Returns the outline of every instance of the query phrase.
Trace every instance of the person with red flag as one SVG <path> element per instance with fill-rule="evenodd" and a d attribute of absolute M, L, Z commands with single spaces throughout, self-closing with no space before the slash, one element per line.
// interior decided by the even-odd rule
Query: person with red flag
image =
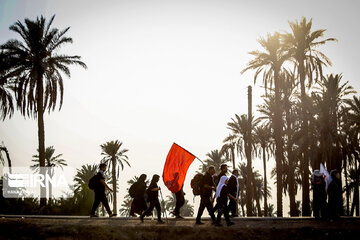
<path fill-rule="evenodd" d="M 179 192 L 184 182 L 187 171 L 189 167 L 195 158 L 195 156 L 180 146 L 175 143 L 174 142 L 167 156 L 164 168 L 163 175 L 163 179 L 164 183 L 169 190 L 173 193 Z"/>

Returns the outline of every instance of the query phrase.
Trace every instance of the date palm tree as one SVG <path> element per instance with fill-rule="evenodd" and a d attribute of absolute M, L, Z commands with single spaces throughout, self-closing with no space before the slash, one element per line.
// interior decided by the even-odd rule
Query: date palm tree
<path fill-rule="evenodd" d="M 76 176 L 75 174 L 74 180 L 75 184 L 74 185 L 75 189 L 74 190 L 75 193 L 79 192 L 82 188 L 88 188 L 88 185 L 90 178 L 97 174 L 98 170 L 98 166 L 95 164 L 91 165 L 89 164 L 85 164 L 87 165 L 82 165 L 80 169 L 77 169 Z"/>
<path fill-rule="evenodd" d="M 38 126 L 38 143 L 40 167 L 45 167 L 45 140 L 44 119 L 43 115 L 46 110 L 53 111 L 58 103 L 60 111 L 63 101 L 64 84 L 62 73 L 70 78 L 70 71 L 69 66 L 74 64 L 86 68 L 86 65 L 80 60 L 80 56 L 70 56 L 58 53 L 63 44 L 72 43 L 72 38 L 65 36 L 69 29 L 60 30 L 51 26 L 53 22 L 55 15 L 47 22 L 44 16 L 39 17 L 35 20 L 25 19 L 23 24 L 20 20 L 8 28 L 21 36 L 22 41 L 15 39 L 10 40 L 0 46 L 0 49 L 10 63 L 6 73 L 15 81 L 17 92 L 17 103 L 22 114 L 26 116 L 37 118 Z M 46 206 L 46 198 L 40 198 L 40 206 Z M 45 194 L 47 189 L 41 188 L 41 193 Z"/>
<path fill-rule="evenodd" d="M 249 140 L 251 134 L 252 136 L 252 132 L 253 131 L 249 132 L 249 127 L 248 118 L 246 114 L 239 116 L 235 113 L 235 118 L 230 119 L 233 121 L 227 123 L 228 127 L 227 128 L 231 131 L 230 135 L 223 141 L 232 141 L 236 143 L 238 153 L 243 155 L 245 151 L 245 155 L 248 159 L 252 153 L 249 146 L 250 145 Z M 248 182 L 247 180 L 246 191 L 246 201 L 247 215 L 251 217 L 252 211 L 252 197 L 254 196 L 258 204 L 259 202 L 255 191 L 253 191 L 252 188 L 256 188 L 254 181 L 254 179 L 251 175 Z M 254 120 L 253 117 L 250 121 L 252 122 L 251 125 L 253 128 L 257 125 L 259 120 Z M 252 173 L 251 165 L 248 160 L 247 169 L 248 175 Z M 258 207 L 259 211 L 259 216 L 261 213 L 261 211 Z M 254 143 L 251 144 L 255 145 Z"/>
<path fill-rule="evenodd" d="M 260 126 L 257 126 L 254 130 L 254 142 L 260 146 L 259 150 L 259 154 L 263 153 L 262 154 L 263 159 L 264 175 L 264 189 L 268 189 L 267 182 L 267 172 L 266 163 L 272 153 L 272 134 L 269 125 L 264 124 Z M 264 216 L 268 216 L 268 209 L 267 194 L 264 194 Z"/>
<path fill-rule="evenodd" d="M 335 41 L 335 38 L 330 38 L 322 40 L 318 40 L 324 36 L 325 29 L 316 30 L 312 32 L 312 18 L 308 22 L 304 16 L 300 22 L 296 20 L 295 22 L 288 21 L 291 29 L 291 33 L 282 34 L 283 44 L 285 48 L 293 58 L 299 79 L 301 91 L 302 113 L 302 129 L 304 138 L 303 149 L 303 158 L 302 165 L 303 175 L 302 208 L 303 216 L 310 216 L 309 180 L 309 138 L 308 121 L 309 121 L 307 113 L 308 98 L 306 92 L 306 76 L 308 80 L 307 85 L 310 88 L 314 80 L 320 80 L 323 76 L 323 66 L 331 65 L 330 60 L 321 52 L 315 48 L 329 41 Z"/>
<path fill-rule="evenodd" d="M 226 164 L 228 161 L 228 159 L 224 157 L 222 153 L 219 150 L 215 149 L 217 150 L 212 150 L 212 151 L 206 154 L 207 159 L 203 162 L 205 163 L 199 167 L 199 171 L 204 174 L 208 169 L 209 166 L 214 166 L 216 171 L 219 169 L 222 164 Z"/>
<path fill-rule="evenodd" d="M 280 33 L 275 33 L 272 35 L 268 33 L 267 38 L 262 38 L 258 41 L 265 51 L 264 52 L 256 51 L 249 52 L 255 58 L 249 62 L 247 67 L 241 72 L 243 73 L 251 69 L 256 70 L 254 77 L 254 82 L 255 82 L 260 73 L 263 72 L 263 81 L 266 92 L 269 86 L 270 87 L 274 86 L 275 101 L 274 122 L 274 129 L 275 147 L 276 145 L 275 153 L 276 167 L 278 172 L 277 177 L 278 178 L 277 185 L 277 216 L 279 217 L 283 216 L 282 199 L 282 187 L 281 183 L 282 175 L 283 143 L 282 138 L 283 134 L 282 127 L 282 116 L 280 107 L 281 93 L 279 74 L 282 68 L 283 63 L 289 58 L 289 54 L 283 49 L 280 39 Z"/>
<path fill-rule="evenodd" d="M 100 145 L 102 152 L 101 154 L 104 155 L 102 162 L 107 164 L 109 172 L 111 172 L 112 181 L 113 189 L 113 212 L 117 214 L 117 186 L 116 182 L 119 177 L 120 170 L 120 166 L 122 171 L 124 168 L 124 164 L 127 164 L 130 168 L 130 165 L 128 161 L 128 157 L 126 154 L 128 151 L 128 149 L 121 149 L 123 143 L 117 140 L 113 141 L 107 142 L 104 144 Z"/>
<path fill-rule="evenodd" d="M 5 54 L 0 50 L 0 119 L 5 120 L 6 117 L 11 117 L 14 111 L 14 102 L 12 93 L 14 92 L 14 87 L 11 80 L 11 76 L 8 75 L 9 63 L 9 62 Z"/>

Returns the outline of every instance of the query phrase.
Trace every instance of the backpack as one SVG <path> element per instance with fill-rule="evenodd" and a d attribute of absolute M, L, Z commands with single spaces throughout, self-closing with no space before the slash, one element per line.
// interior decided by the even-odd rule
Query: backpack
<path fill-rule="evenodd" d="M 191 183 L 190 184 L 193 191 L 194 196 L 200 195 L 201 193 L 201 191 L 203 183 L 203 179 L 204 175 L 200 173 L 199 173 L 195 175 L 191 181 Z"/>
<path fill-rule="evenodd" d="M 98 185 L 98 179 L 97 174 L 95 175 L 94 176 L 90 178 L 88 185 L 89 189 L 94 190 L 95 190 L 95 189 Z"/>
<path fill-rule="evenodd" d="M 136 183 L 137 182 L 133 183 L 130 187 L 128 191 L 131 198 L 134 198 L 136 195 Z"/>

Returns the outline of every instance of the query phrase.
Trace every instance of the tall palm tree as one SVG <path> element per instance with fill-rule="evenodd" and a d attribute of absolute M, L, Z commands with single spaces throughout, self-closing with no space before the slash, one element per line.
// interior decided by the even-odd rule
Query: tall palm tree
<path fill-rule="evenodd" d="M 260 155 L 262 153 L 263 160 L 264 174 L 264 189 L 268 189 L 267 182 L 267 172 L 266 163 L 272 153 L 272 134 L 269 125 L 264 124 L 260 126 L 257 126 L 254 130 L 254 140 L 256 144 L 260 145 L 259 152 Z M 268 216 L 268 207 L 267 196 L 265 193 L 264 198 L 264 216 Z"/>
<path fill-rule="evenodd" d="M 286 33 L 282 35 L 284 46 L 289 53 L 293 57 L 299 78 L 301 91 L 302 113 L 302 127 L 304 139 L 303 150 L 304 151 L 302 164 L 303 176 L 302 206 L 303 216 L 310 216 L 309 180 L 309 143 L 308 130 L 307 99 L 305 78 L 308 77 L 308 82 L 307 86 L 310 87 L 314 78 L 317 80 L 323 77 L 322 66 L 331 65 L 330 60 L 321 52 L 315 49 L 316 47 L 324 44 L 329 41 L 334 41 L 337 39 L 331 38 L 318 41 L 319 38 L 323 37 L 325 29 L 316 30 L 316 31 L 311 32 L 312 23 L 312 19 L 308 22 L 304 16 L 299 23 L 297 20 L 294 22 L 289 22 L 291 29 L 291 33 Z"/>
<path fill-rule="evenodd" d="M 70 77 L 70 71 L 69 66 L 75 64 L 86 68 L 86 64 L 80 61 L 80 56 L 70 56 L 59 53 L 60 48 L 67 43 L 72 43 L 72 38 L 65 36 L 69 29 L 60 30 L 51 26 L 55 16 L 54 14 L 47 23 L 45 17 L 41 16 L 35 20 L 25 19 L 23 23 L 18 21 L 8 29 L 17 33 L 21 36 L 22 41 L 13 39 L 0 46 L 0 48 L 8 59 L 10 68 L 7 73 L 16 82 L 17 96 L 17 102 L 21 112 L 25 116 L 32 116 L 37 118 L 38 124 L 39 161 L 41 167 L 45 167 L 45 139 L 44 120 L 43 116 L 45 111 L 54 111 L 58 101 L 60 111 L 63 101 L 63 96 L 64 86 L 62 73 Z M 40 198 L 40 206 L 46 206 L 46 198 Z M 46 190 L 41 187 L 41 193 L 45 194 Z"/>
<path fill-rule="evenodd" d="M 62 170 L 64 166 L 67 166 L 66 160 L 59 158 L 63 155 L 61 154 L 57 154 L 59 155 L 54 156 L 55 150 L 54 146 L 50 146 L 45 149 L 45 165 L 48 169 L 47 170 L 50 177 L 52 177 L 54 173 L 54 168 L 60 167 Z M 31 165 L 31 169 L 36 170 L 34 171 L 39 172 L 40 166 L 40 162 L 39 155 L 35 155 L 31 156 L 33 157 L 32 161 L 35 164 Z M 52 185 L 50 181 L 49 183 L 49 200 L 53 199 L 52 198 Z M 37 151 L 39 152 L 39 148 Z"/>
<path fill-rule="evenodd" d="M 280 217 L 283 215 L 282 200 L 282 187 L 281 183 L 282 175 L 283 143 L 282 138 L 282 116 L 280 106 L 281 96 L 279 75 L 283 62 L 289 58 L 288 53 L 283 50 L 280 40 L 280 33 L 275 33 L 272 35 L 268 34 L 266 39 L 262 38 L 258 41 L 265 51 L 264 52 L 256 51 L 249 52 L 255 58 L 249 62 L 247 67 L 241 72 L 243 73 L 248 70 L 255 69 L 254 81 L 255 83 L 259 74 L 263 71 L 263 80 L 266 91 L 268 87 L 274 85 L 275 97 L 274 126 L 274 132 L 276 149 L 275 150 L 276 167 L 278 172 L 277 177 L 277 216 Z"/>
<path fill-rule="evenodd" d="M 247 175 L 251 174 L 252 168 L 248 171 L 251 166 L 251 162 L 248 161 L 251 159 L 251 148 L 249 147 L 250 143 L 249 139 L 252 134 L 249 130 L 249 122 L 248 118 L 246 114 L 239 116 L 235 113 L 235 118 L 230 119 L 233 121 L 227 123 L 228 127 L 227 128 L 232 131 L 229 136 L 224 140 L 228 141 L 232 141 L 236 142 L 237 150 L 238 154 L 243 154 L 245 151 L 245 155 L 248 159 L 247 166 Z M 253 179 L 250 175 L 249 180 L 246 183 L 246 203 L 247 215 L 251 217 L 252 211 L 252 196 L 254 195 L 257 200 L 256 191 L 252 191 L 252 187 L 257 187 L 254 185 L 252 186 Z M 250 121 L 252 122 L 251 126 L 255 127 L 258 123 L 258 120 L 254 120 L 253 117 Z"/>
<path fill-rule="evenodd" d="M 117 186 L 116 182 L 119 177 L 119 171 L 120 173 L 119 166 L 121 166 L 122 171 L 124 168 L 124 163 L 126 163 L 130 168 L 130 165 L 128 161 L 128 156 L 124 154 L 128 153 L 128 149 L 121 149 L 123 143 L 116 140 L 114 141 L 107 142 L 104 144 L 100 145 L 102 151 L 101 155 L 105 155 L 102 161 L 104 164 L 105 162 L 108 166 L 109 172 L 110 170 L 112 174 L 113 196 L 113 212 L 117 214 Z"/>

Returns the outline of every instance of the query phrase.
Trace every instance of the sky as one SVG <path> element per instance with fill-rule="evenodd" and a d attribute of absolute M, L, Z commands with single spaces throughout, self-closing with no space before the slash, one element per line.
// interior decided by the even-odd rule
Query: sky
<path fill-rule="evenodd" d="M 102 158 L 100 145 L 112 140 L 123 141 L 123 147 L 129 150 L 128 155 L 131 168 L 127 167 L 120 174 L 120 204 L 125 193 L 127 180 L 144 172 L 150 179 L 153 174 L 161 175 L 167 154 L 174 141 L 201 159 L 206 160 L 206 154 L 222 147 L 222 141 L 229 133 L 226 124 L 237 114 L 247 114 L 247 86 L 253 86 L 253 108 L 256 116 L 256 105 L 261 104 L 261 96 L 264 92 L 260 79 L 254 86 L 253 71 L 240 74 L 252 58 L 247 52 L 262 49 L 257 41 L 269 33 L 290 31 L 288 21 L 300 20 L 301 16 L 313 20 L 313 30 L 326 29 L 325 37 L 335 37 L 339 42 L 331 42 L 320 48 L 332 61 L 333 66 L 326 69 L 326 73 L 343 73 L 343 78 L 359 92 L 360 86 L 357 70 L 358 63 L 360 28 L 359 1 L 302 0 L 244 1 L 157 1 L 134 0 L 130 1 L 79 1 L 0 0 L 0 45 L 10 39 L 19 37 L 8 29 L 14 22 L 27 18 L 34 19 L 41 14 L 48 19 L 56 13 L 53 27 L 61 29 L 71 26 L 67 35 L 73 38 L 74 44 L 63 46 L 61 53 L 80 56 L 89 68 L 71 67 L 71 77 L 64 80 L 65 87 L 64 102 L 61 110 L 45 114 L 45 132 L 46 146 L 54 146 L 57 154 L 61 153 L 70 167 L 79 168 L 83 165 L 98 163 Z M 14 166 L 29 166 L 38 146 L 36 120 L 25 118 L 16 112 L 13 117 L 0 123 L 0 140 L 8 149 Z M 189 169 L 185 182 L 186 197 L 192 204 L 193 200 L 189 182 L 201 164 L 196 159 Z M 262 160 L 254 159 L 254 167 L 262 173 Z M 170 194 L 161 181 L 164 196 Z M 275 187 L 273 187 L 273 198 L 270 202 L 275 203 Z M 288 202 L 284 201 L 284 208 L 288 209 Z M 245 159 L 236 158 L 237 164 Z"/>

